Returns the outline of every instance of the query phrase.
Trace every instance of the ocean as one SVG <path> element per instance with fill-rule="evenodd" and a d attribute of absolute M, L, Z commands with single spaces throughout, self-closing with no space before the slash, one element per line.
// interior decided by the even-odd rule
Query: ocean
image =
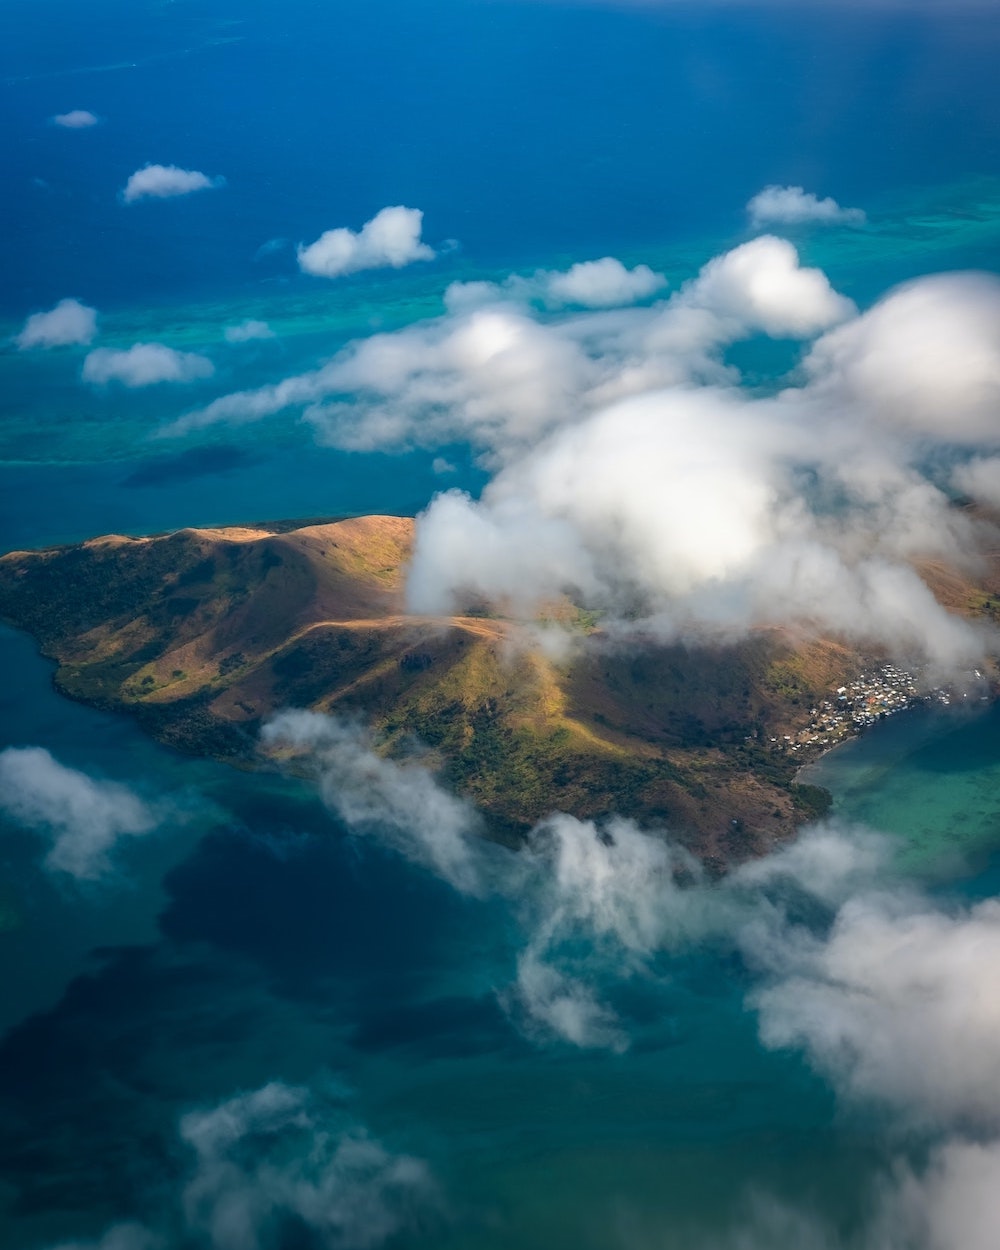
<path fill-rule="evenodd" d="M 771 6 L 556 4 L 533 0 L 93 0 L 6 0 L 0 19 L 0 160 L 6 172 L 0 232 L 0 551 L 238 521 L 419 512 L 443 486 L 480 492 L 490 472 L 468 445 L 352 453 L 321 446 L 295 416 L 165 440 L 163 426 L 214 396 L 317 366 L 354 338 L 440 314 L 446 285 L 610 255 L 663 270 L 675 285 L 745 235 L 744 203 L 766 183 L 799 183 L 869 212 L 866 232 L 798 233 L 803 256 L 864 307 L 893 284 L 936 270 L 999 267 L 997 22 L 991 15 Z M 149 742 L 130 721 L 62 700 L 31 640 L 6 629 L 0 632 L 0 747 L 42 747 L 68 768 L 133 787 L 159 812 L 156 832 L 128 844 L 110 881 L 76 883 L 43 871 L 40 836 L 0 816 L 0 1244 L 18 1250 L 96 1239 L 118 1220 L 172 1228 L 193 1163 L 177 1132 L 183 1116 L 275 1082 L 311 1090 L 391 1152 L 425 1160 L 436 1190 L 425 1214 L 376 1234 L 322 1238 L 300 1222 L 281 1232 L 280 1250 L 385 1244 L 404 1250 L 698 1250 L 722 1244 L 758 1194 L 806 1210 L 848 1240 L 862 1228 L 898 1148 L 879 1107 L 841 1104 L 829 1079 L 796 1048 L 765 1048 L 749 1001 L 755 974 L 724 942 L 658 952 L 643 973 L 624 978 L 598 944 L 579 955 L 629 1031 L 627 1050 L 588 1050 L 530 1035 L 506 1006 L 525 940 L 515 910 L 503 897 L 471 898 L 339 823 L 305 782 L 184 757 Z M 978 708 L 902 715 L 822 759 L 808 776 L 834 793 L 836 818 L 885 832 L 897 849 L 898 878 L 953 898 L 996 894 L 1000 835 L 1000 713 Z M 213 355 L 217 373 L 186 390 L 97 391 L 78 382 L 84 347 L 20 353 L 10 343 L 25 317 L 71 295 L 99 308 L 103 346 L 146 341 Z M 387 203 L 420 206 L 437 261 L 325 283 L 296 273 L 294 246 L 337 224 L 359 225 Z M 204 171 L 226 185 L 182 201 L 121 204 L 127 175 L 150 160 Z M 223 342 L 223 326 L 263 318 L 277 338 L 237 347 Z M 80 133 L 48 124 L 50 116 L 79 106 L 101 120 Z M 744 369 L 768 374 L 769 347 L 746 344 Z M 190 1231 L 169 1233 L 168 1250 L 202 1246 Z M 217 1250 L 250 1250 L 217 1234 Z"/>

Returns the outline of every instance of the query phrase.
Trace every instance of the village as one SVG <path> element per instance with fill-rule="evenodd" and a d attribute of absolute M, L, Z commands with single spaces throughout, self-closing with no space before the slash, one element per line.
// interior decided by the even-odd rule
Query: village
<path fill-rule="evenodd" d="M 772 748 L 795 753 L 810 753 L 812 748 L 825 749 L 860 733 L 877 722 L 916 705 L 936 702 L 944 706 L 976 699 L 983 700 L 990 698 L 988 679 L 977 668 L 968 674 L 968 688 L 963 690 L 941 687 L 918 694 L 918 680 L 915 675 L 888 662 L 875 671 L 864 674 L 836 690 L 830 698 L 809 709 L 810 722 L 797 733 L 770 737 Z"/>

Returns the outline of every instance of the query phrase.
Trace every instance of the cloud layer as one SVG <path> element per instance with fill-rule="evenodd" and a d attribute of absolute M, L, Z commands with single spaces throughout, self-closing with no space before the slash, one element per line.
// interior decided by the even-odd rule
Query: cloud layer
<path fill-rule="evenodd" d="M 326 231 L 310 245 L 300 244 L 297 250 L 298 264 L 303 272 L 317 276 L 334 278 L 363 270 L 389 267 L 397 269 L 417 261 L 434 259 L 435 253 L 421 238 L 423 213 L 419 210 L 400 206 L 384 207 L 357 232 L 341 227 Z"/>
<path fill-rule="evenodd" d="M 761 625 L 789 624 L 887 648 L 910 665 L 928 663 L 940 674 L 974 666 L 987 645 L 985 632 L 941 609 L 913 569 L 913 561 L 929 557 L 972 569 L 977 551 L 993 543 L 991 527 L 952 506 L 952 484 L 990 502 L 988 455 L 1000 439 L 1000 281 L 984 274 L 941 275 L 908 283 L 860 314 L 819 269 L 803 266 L 791 242 L 766 234 L 711 260 L 666 299 L 646 306 L 555 312 L 555 294 L 572 292 L 577 304 L 618 301 L 638 273 L 648 293 L 654 279 L 609 260 L 497 283 L 452 284 L 444 316 L 349 344 L 322 367 L 264 387 L 223 396 L 169 427 L 177 435 L 220 422 L 247 423 L 291 411 L 313 426 L 319 441 L 354 451 L 471 443 L 495 474 L 479 501 L 445 492 L 420 519 L 408 594 L 416 612 L 451 612 L 470 594 L 498 598 L 526 614 L 554 592 L 565 591 L 603 614 L 606 628 L 640 629 L 664 637 L 732 637 Z M 728 355 L 734 344 L 763 337 L 804 343 L 801 365 L 767 387 L 749 390 Z"/>
<path fill-rule="evenodd" d="M 760 333 L 815 334 L 854 314 L 853 304 L 835 293 L 821 271 L 800 267 L 794 248 L 783 240 L 764 236 L 712 261 L 664 305 L 548 319 L 527 304 L 539 291 L 537 278 L 498 287 L 491 284 L 453 284 L 446 293 L 450 315 L 349 345 L 321 370 L 291 377 L 275 385 L 222 397 L 201 411 L 187 415 L 173 427 L 178 433 L 219 423 L 257 421 L 292 407 L 302 407 L 324 441 L 357 450 L 419 444 L 432 446 L 466 439 L 491 452 L 507 454 L 624 396 L 667 385 L 739 380 L 719 359 L 730 343 Z"/>
<path fill-rule="evenodd" d="M 223 185 L 222 178 L 211 178 L 199 171 L 187 170 L 174 165 L 148 164 L 130 175 L 122 192 L 124 203 L 131 203 L 144 199 L 159 199 L 180 197 L 202 190 L 217 188 Z"/>
<path fill-rule="evenodd" d="M 287 713 L 264 732 L 266 745 L 290 745 L 313 754 L 325 798 L 340 816 L 464 891 L 508 898 L 524 935 L 514 983 L 502 997 L 529 1034 L 581 1046 L 623 1050 L 629 1043 L 627 1027 L 602 999 L 602 986 L 638 975 L 652 977 L 657 954 L 707 946 L 736 952 L 754 976 L 747 1003 L 758 1016 L 764 1046 L 801 1049 L 846 1100 L 888 1107 L 900 1125 L 948 1135 L 948 1143 L 1000 1139 L 1000 1010 L 992 988 L 1000 952 L 1000 899 L 971 904 L 933 900 L 894 870 L 889 841 L 832 823 L 808 830 L 794 843 L 715 880 L 667 838 L 619 817 L 598 824 L 557 813 L 537 826 L 521 856 L 497 856 L 477 838 L 474 813 L 444 792 L 418 761 L 401 764 L 379 758 L 357 727 L 311 713 Z"/>
<path fill-rule="evenodd" d="M 62 300 L 51 310 L 30 315 L 14 341 L 19 350 L 27 350 L 35 348 L 49 348 L 72 345 L 88 345 L 97 334 L 97 311 L 75 299 L 66 298 Z"/>

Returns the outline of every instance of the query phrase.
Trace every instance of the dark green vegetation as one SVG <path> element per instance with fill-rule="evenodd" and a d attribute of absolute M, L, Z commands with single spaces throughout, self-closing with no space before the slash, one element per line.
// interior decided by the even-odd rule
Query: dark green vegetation
<path fill-rule="evenodd" d="M 706 860 L 720 863 L 759 853 L 826 808 L 826 793 L 793 781 L 807 754 L 785 755 L 771 740 L 804 728 L 812 705 L 862 668 L 867 660 L 833 641 L 800 641 L 772 629 L 725 648 L 611 643 L 583 613 L 565 610 L 577 637 L 561 662 L 541 654 L 522 625 L 494 611 L 441 619 L 415 618 L 403 612 L 402 585 L 414 524 L 405 518 L 367 517 L 314 525 L 189 531 L 148 539 L 102 537 L 76 547 L 11 554 L 0 560 L 0 616 L 35 635 L 44 653 L 58 661 L 57 686 L 67 695 L 94 705 L 133 712 L 154 737 L 177 748 L 247 766 L 260 763 L 258 728 L 269 714 L 286 706 L 361 715 L 385 752 L 409 752 L 419 743 L 445 782 L 483 808 L 494 836 L 513 843 L 553 808 L 595 818 L 616 812 L 668 827 Z"/>

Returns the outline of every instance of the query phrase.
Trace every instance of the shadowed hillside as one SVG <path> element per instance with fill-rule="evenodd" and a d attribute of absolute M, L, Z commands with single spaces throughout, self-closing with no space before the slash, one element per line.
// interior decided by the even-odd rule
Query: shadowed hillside
<path fill-rule="evenodd" d="M 736 646 L 691 648 L 650 643 L 614 644 L 589 623 L 576 626 L 581 642 L 563 662 L 543 656 L 518 622 L 487 614 L 435 619 L 408 616 L 403 609 L 403 574 L 414 526 L 405 518 L 365 517 L 324 524 L 193 530 L 143 540 L 110 535 L 74 547 L 8 554 L 0 562 L 0 616 L 31 633 L 59 665 L 55 682 L 66 695 L 98 706 L 132 711 L 153 736 L 175 747 L 245 765 L 262 762 L 256 739 L 263 719 L 284 706 L 362 715 L 387 753 L 422 749 L 445 782 L 483 808 L 494 836 L 515 844 L 538 818 L 557 808 L 585 818 L 618 812 L 667 826 L 706 860 L 722 862 L 759 853 L 826 805 L 823 792 L 793 784 L 794 773 L 808 755 L 781 750 L 784 734 L 802 734 L 817 703 L 875 662 L 831 641 L 796 641 L 777 630 L 759 632 Z M 952 577 L 948 596 L 960 606 L 989 613 L 989 597 Z"/>

